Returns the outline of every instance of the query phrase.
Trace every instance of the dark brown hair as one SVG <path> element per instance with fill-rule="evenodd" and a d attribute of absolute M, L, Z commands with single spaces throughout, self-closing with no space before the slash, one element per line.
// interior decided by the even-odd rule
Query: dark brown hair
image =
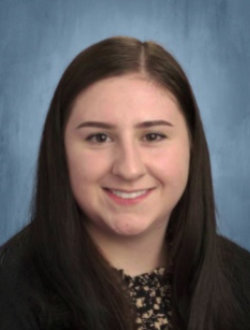
<path fill-rule="evenodd" d="M 222 273 L 217 251 L 215 213 L 214 201 L 208 149 L 197 105 L 187 78 L 182 69 L 170 53 L 154 42 L 142 42 L 133 38 L 123 37 L 113 37 L 95 44 L 80 53 L 66 69 L 57 87 L 49 109 L 43 132 L 38 163 L 37 183 L 34 203 L 33 220 L 31 225 L 33 242 L 34 259 L 40 273 L 50 290 L 57 296 L 68 312 L 72 328 L 93 330 L 114 329 L 133 329 L 134 321 L 127 300 L 115 273 L 101 255 L 86 232 L 83 219 L 85 215 L 78 207 L 71 190 L 65 156 L 64 142 L 64 130 L 73 102 L 78 94 L 93 83 L 111 76 L 118 76 L 130 73 L 141 73 L 170 91 L 178 101 L 189 128 L 191 140 L 191 150 L 190 171 L 187 186 L 183 195 L 172 213 L 166 237 L 173 266 L 173 317 L 172 322 L 176 329 L 203 330 L 222 329 L 230 329 L 228 317 L 225 321 L 225 312 L 229 316 L 231 298 L 227 282 Z M 223 294 L 218 287 L 223 289 Z"/>

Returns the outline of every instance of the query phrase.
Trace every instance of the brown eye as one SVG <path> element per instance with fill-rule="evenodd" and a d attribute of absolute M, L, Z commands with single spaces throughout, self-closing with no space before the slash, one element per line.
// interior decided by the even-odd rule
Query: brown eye
<path fill-rule="evenodd" d="M 145 135 L 145 139 L 150 142 L 159 141 L 166 138 L 166 135 L 159 133 L 149 133 Z"/>
<path fill-rule="evenodd" d="M 110 138 L 109 138 L 107 134 L 103 133 L 95 133 L 97 134 L 92 134 L 89 136 L 88 136 L 86 140 L 94 143 L 104 143 L 108 141 L 109 141 Z"/>

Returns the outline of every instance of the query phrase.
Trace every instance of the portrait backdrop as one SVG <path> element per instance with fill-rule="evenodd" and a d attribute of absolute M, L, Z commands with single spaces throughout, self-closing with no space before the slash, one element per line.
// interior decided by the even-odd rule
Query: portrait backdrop
<path fill-rule="evenodd" d="M 135 37 L 144 40 L 153 40 L 159 43 L 173 54 L 181 64 L 191 82 L 202 116 L 210 150 L 217 209 L 218 231 L 250 250 L 250 101 L 250 0 L 71 0 L 0 0 L 0 171 L 0 245 L 27 223 L 30 217 L 31 200 L 40 136 L 49 103 L 57 83 L 64 69 L 78 52 L 97 41 L 111 36 L 124 35 Z"/>

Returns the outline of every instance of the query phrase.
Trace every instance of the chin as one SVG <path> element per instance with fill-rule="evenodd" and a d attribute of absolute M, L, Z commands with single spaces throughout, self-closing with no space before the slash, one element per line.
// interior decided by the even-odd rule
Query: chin
<path fill-rule="evenodd" d="M 130 224 L 132 223 L 124 222 L 126 223 L 116 223 L 112 230 L 114 233 L 120 236 L 128 237 L 137 236 L 142 234 L 146 232 L 149 226 L 147 225 L 143 226 L 140 224 L 139 226 L 134 223 Z"/>

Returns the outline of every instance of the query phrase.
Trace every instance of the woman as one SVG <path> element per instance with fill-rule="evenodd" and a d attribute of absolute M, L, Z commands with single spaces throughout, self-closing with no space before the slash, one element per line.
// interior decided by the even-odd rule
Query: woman
<path fill-rule="evenodd" d="M 183 71 L 173 57 L 160 46 L 152 42 L 141 42 L 133 38 L 117 37 L 104 40 L 90 47 L 78 55 L 64 72 L 53 97 L 44 127 L 38 163 L 37 180 L 32 221 L 25 229 L 2 247 L 1 253 L 0 294 L 1 305 L 0 328 L 5 329 L 166 329 L 210 330 L 215 329 L 249 329 L 249 288 L 250 260 L 248 252 L 216 234 L 215 211 L 208 150 L 198 109 L 191 88 Z"/>

